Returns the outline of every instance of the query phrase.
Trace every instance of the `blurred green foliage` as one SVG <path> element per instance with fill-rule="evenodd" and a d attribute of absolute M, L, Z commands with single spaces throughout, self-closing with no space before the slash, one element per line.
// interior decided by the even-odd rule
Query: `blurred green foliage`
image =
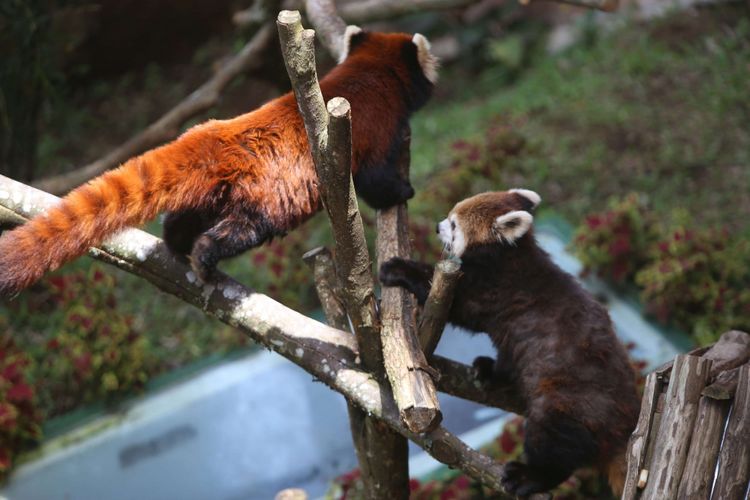
<path fill-rule="evenodd" d="M 697 226 L 692 222 L 677 224 L 663 221 L 681 217 L 662 218 L 637 195 L 632 194 L 621 200 L 613 198 L 607 211 L 588 215 L 578 229 L 574 242 L 574 249 L 588 271 L 593 271 L 613 282 L 636 284 L 646 308 L 664 323 L 670 322 L 693 334 L 697 342 L 703 345 L 715 342 L 722 333 L 730 329 L 750 330 L 750 242 L 725 229 Z"/>

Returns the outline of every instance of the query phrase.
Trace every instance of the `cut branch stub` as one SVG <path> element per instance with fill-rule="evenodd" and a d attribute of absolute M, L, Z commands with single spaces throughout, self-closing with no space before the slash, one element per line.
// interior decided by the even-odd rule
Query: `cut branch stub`
<path fill-rule="evenodd" d="M 425 354 L 429 358 L 435 351 L 445 327 L 453 300 L 455 289 L 462 274 L 460 270 L 461 262 L 453 259 L 439 261 L 435 268 L 430 291 L 424 306 L 418 330 L 420 343 Z"/>
<path fill-rule="evenodd" d="M 306 12 L 311 24 L 315 27 L 320 37 L 322 43 L 331 55 L 337 60 L 341 59 L 346 50 L 344 46 L 344 36 L 347 25 L 339 15 L 332 0 L 307 0 L 305 3 Z"/>
<path fill-rule="evenodd" d="M 351 174 L 351 127 L 349 106 L 344 99 L 332 99 L 330 111 L 326 109 L 315 71 L 314 42 L 314 31 L 302 29 L 299 11 L 282 11 L 278 17 L 277 23 L 285 63 L 305 127 L 319 181 L 321 196 L 330 220 L 335 243 L 335 266 L 344 291 L 343 298 L 359 344 L 361 360 L 366 368 L 380 377 L 383 373 L 382 352 L 380 341 L 380 325 L 377 311 L 371 267 Z"/>

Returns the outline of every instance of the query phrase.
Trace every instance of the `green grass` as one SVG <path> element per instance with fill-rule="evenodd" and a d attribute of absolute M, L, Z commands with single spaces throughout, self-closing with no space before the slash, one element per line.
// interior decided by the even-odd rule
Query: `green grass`
<path fill-rule="evenodd" d="M 750 101 L 747 96 L 750 79 L 750 24 L 746 14 L 729 21 L 703 17 L 686 21 L 682 15 L 647 25 L 636 24 L 590 44 L 576 46 L 560 56 L 540 57 L 512 86 L 501 86 L 502 72 L 489 67 L 465 99 L 433 105 L 414 120 L 413 170 L 417 186 L 450 159 L 450 144 L 458 138 L 478 140 L 489 123 L 498 119 L 513 126 L 528 140 L 529 148 L 505 167 L 507 183 L 537 189 L 547 204 L 576 223 L 587 212 L 601 209 L 608 197 L 634 191 L 648 193 L 654 206 L 668 217 L 673 213 L 687 212 L 700 223 L 727 226 L 743 235 L 750 234 L 748 194 L 750 190 Z M 691 36 L 684 36 L 685 23 L 698 23 Z M 455 76 L 449 73 L 442 78 L 447 81 Z"/>

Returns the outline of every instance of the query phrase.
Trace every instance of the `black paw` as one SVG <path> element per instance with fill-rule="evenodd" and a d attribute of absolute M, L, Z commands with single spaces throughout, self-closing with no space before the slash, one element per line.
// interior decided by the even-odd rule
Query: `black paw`
<path fill-rule="evenodd" d="M 217 262 L 213 255 L 213 249 L 214 245 L 212 240 L 206 236 L 201 236 L 196 240 L 191 253 L 188 258 L 193 271 L 200 284 L 206 284 L 215 281 L 216 264 Z"/>
<path fill-rule="evenodd" d="M 475 370 L 475 375 L 476 379 L 483 383 L 486 383 L 493 379 L 495 364 L 495 360 L 490 357 L 484 356 L 478 356 L 473 362 L 473 366 Z"/>
<path fill-rule="evenodd" d="M 415 195 L 415 191 L 410 183 L 408 181 L 403 183 L 400 187 L 399 192 L 399 203 L 403 203 L 410 199 Z"/>
<path fill-rule="evenodd" d="M 545 492 L 549 489 L 539 480 L 535 478 L 530 468 L 525 464 L 516 461 L 512 461 L 504 465 L 501 477 L 501 484 L 507 493 L 521 497 L 525 497 L 535 493 Z"/>
<path fill-rule="evenodd" d="M 408 264 L 406 260 L 398 257 L 394 257 L 383 263 L 380 268 L 379 273 L 379 281 L 384 286 L 402 286 L 406 279 L 406 272 L 408 268 Z"/>

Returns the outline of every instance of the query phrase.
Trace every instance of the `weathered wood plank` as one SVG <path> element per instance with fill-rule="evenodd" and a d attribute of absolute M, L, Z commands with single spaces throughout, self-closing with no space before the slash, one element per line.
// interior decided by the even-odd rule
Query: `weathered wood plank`
<path fill-rule="evenodd" d="M 701 397 L 698 406 L 698 411 L 683 474 L 678 491 L 678 498 L 701 499 L 709 498 L 712 486 L 722 438 L 730 405 L 728 401 L 720 401 L 705 397 Z"/>
<path fill-rule="evenodd" d="M 750 477 L 750 366 L 746 365 L 741 368 L 735 397 L 724 438 L 719 460 L 719 470 L 712 498 L 719 500 L 730 499 L 743 499 L 747 490 Z"/>
<path fill-rule="evenodd" d="M 680 355 L 676 357 L 665 397 L 665 406 L 654 448 L 654 452 L 651 462 L 648 480 L 641 499 L 663 500 L 676 498 L 685 463 L 696 416 L 700 394 L 708 379 L 711 361 L 693 356 Z"/>
<path fill-rule="evenodd" d="M 634 500 L 638 491 L 638 481 L 645 464 L 649 433 L 657 403 L 663 385 L 659 376 L 655 373 L 650 373 L 646 379 L 639 418 L 635 429 L 629 440 L 627 452 L 627 459 L 628 463 L 625 484 L 622 496 L 623 500 Z"/>
<path fill-rule="evenodd" d="M 737 387 L 739 379 L 739 375 L 742 367 L 738 367 L 725 371 L 719 374 L 714 381 L 703 390 L 702 394 L 713 399 L 722 400 L 729 400 L 734 397 Z M 742 366 L 750 366 L 750 363 L 748 363 Z"/>

